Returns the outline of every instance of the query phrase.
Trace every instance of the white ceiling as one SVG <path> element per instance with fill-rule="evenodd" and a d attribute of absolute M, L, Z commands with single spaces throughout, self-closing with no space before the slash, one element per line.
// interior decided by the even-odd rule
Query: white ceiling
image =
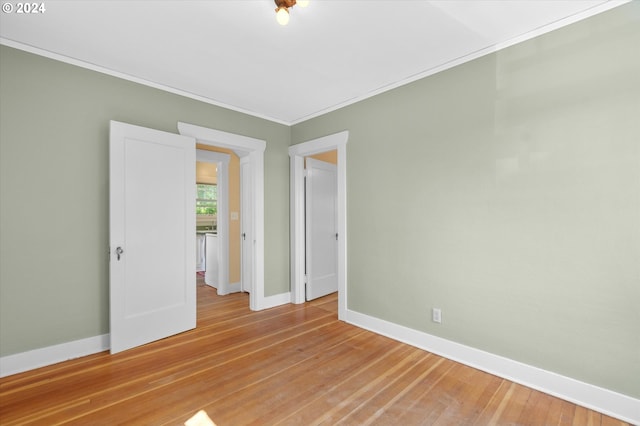
<path fill-rule="evenodd" d="M 276 24 L 273 0 L 151 1 L 62 1 L 46 0 L 44 14 L 0 13 L 0 41 L 4 44 L 94 69 L 285 124 L 294 124 L 425 76 L 454 65 L 617 6 L 626 1 L 584 0 L 468 0 L 464 1 L 390 0 L 312 0 L 307 8 L 293 7 L 289 25 L 285 27 Z"/>

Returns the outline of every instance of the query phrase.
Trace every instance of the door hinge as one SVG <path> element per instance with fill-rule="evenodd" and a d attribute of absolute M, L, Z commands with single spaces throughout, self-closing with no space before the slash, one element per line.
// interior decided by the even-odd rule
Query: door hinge
<path fill-rule="evenodd" d="M 304 276 L 304 284 L 307 284 L 308 282 L 308 276 L 306 273 Z"/>

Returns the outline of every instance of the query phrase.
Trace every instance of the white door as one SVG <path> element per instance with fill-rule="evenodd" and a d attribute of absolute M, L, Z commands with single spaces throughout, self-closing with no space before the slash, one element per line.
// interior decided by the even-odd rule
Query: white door
<path fill-rule="evenodd" d="M 338 291 L 337 268 L 337 242 L 336 211 L 337 194 L 336 165 L 313 159 L 307 157 L 306 162 L 306 256 L 306 300 L 311 300 Z"/>
<path fill-rule="evenodd" d="M 194 328 L 196 324 L 195 241 L 195 139 L 188 137 L 112 121 L 110 127 L 110 345 L 112 354 Z"/>
<path fill-rule="evenodd" d="M 252 183 L 251 185 L 250 163 L 248 157 L 243 157 L 240 161 L 241 212 L 241 283 L 241 291 L 246 292 L 251 292 L 252 273 L 253 233 L 251 224 L 252 210 L 251 202 L 252 196 L 251 191 Z"/>

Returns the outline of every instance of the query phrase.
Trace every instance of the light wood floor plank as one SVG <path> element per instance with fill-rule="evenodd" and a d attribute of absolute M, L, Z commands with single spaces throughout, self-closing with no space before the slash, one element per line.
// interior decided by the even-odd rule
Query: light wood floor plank
<path fill-rule="evenodd" d="M 529 399 L 532 390 L 524 386 L 517 384 L 513 385 L 514 390 L 510 400 L 507 404 L 502 414 L 497 421 L 498 424 L 517 424 L 521 413 L 524 409 Z"/>
<path fill-rule="evenodd" d="M 430 395 L 440 382 L 456 364 L 448 360 L 434 356 L 427 359 L 431 362 L 423 367 L 424 372 L 419 377 L 420 380 L 416 383 L 407 391 L 394 403 L 386 405 L 381 413 L 376 413 L 377 418 L 371 418 L 368 422 L 372 424 L 408 424 L 406 425 L 418 424 L 423 420 L 426 414 L 422 400 L 426 395 Z"/>
<path fill-rule="evenodd" d="M 538 391 L 532 391 L 530 397 L 523 409 L 520 416 L 518 423 L 526 426 L 531 425 L 531 426 L 535 425 L 544 424 L 545 418 L 550 407 L 553 397 Z"/>

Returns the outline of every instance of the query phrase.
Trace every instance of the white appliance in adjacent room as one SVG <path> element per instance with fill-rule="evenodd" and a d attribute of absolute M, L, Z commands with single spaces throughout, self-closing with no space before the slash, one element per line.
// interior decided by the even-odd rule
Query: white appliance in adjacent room
<path fill-rule="evenodd" d="M 196 272 L 200 272 L 205 271 L 206 266 L 205 259 L 205 240 L 206 242 L 205 234 L 201 233 L 196 233 Z"/>

